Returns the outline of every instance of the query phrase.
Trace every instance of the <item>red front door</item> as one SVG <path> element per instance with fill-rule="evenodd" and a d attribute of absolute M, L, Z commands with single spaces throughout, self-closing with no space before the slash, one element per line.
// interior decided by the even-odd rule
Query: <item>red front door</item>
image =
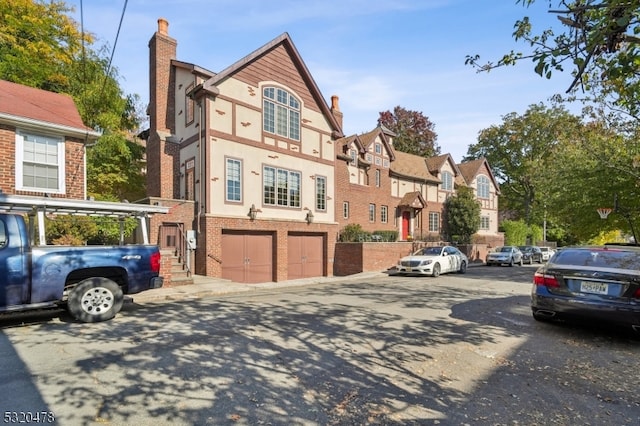
<path fill-rule="evenodd" d="M 406 241 L 408 236 L 409 236 L 410 222 L 410 212 L 408 211 L 403 211 L 402 214 L 402 240 Z"/>

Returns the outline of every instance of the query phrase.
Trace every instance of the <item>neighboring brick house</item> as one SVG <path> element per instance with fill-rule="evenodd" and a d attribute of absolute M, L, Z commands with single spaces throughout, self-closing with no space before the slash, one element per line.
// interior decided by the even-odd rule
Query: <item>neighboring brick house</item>
<path fill-rule="evenodd" d="M 448 197 L 456 193 L 456 188 L 461 185 L 472 187 L 482 207 L 481 226 L 477 236 L 492 241 L 501 239 L 497 225 L 499 187 L 486 160 L 482 159 L 457 165 L 449 153 L 427 158 L 393 150 L 393 133 L 384 127 L 379 127 L 365 134 L 343 137 L 337 141 L 338 158 L 339 162 L 336 167 L 336 193 L 338 197 L 336 204 L 336 217 L 341 229 L 350 224 L 358 224 L 366 231 L 397 231 L 400 242 L 412 239 L 439 241 L 443 239 L 443 215 L 444 203 Z M 332 111 L 339 111 L 338 99 L 334 96 L 332 100 Z"/>
<path fill-rule="evenodd" d="M 85 126 L 82 121 L 74 101 L 70 96 L 51 92 L 6 81 L 0 79 L 0 154 L 0 192 L 7 194 L 42 196 L 77 199 L 82 200 L 86 199 L 86 183 L 85 155 L 86 146 L 96 141 L 100 134 Z"/>
<path fill-rule="evenodd" d="M 158 19 L 158 30 L 150 40 L 150 126 L 147 143 L 147 173 L 150 202 L 172 207 L 169 214 L 155 219 L 160 230 L 157 237 L 164 248 L 179 245 L 186 235 L 194 235 L 196 246 L 193 255 L 194 272 L 203 275 L 227 278 L 237 282 L 281 281 L 296 278 L 331 275 L 338 228 L 335 218 L 334 165 L 336 160 L 335 139 L 342 137 L 339 114 L 333 115 L 289 36 L 286 32 L 217 74 L 176 59 L 177 41 L 169 36 L 167 20 Z"/>

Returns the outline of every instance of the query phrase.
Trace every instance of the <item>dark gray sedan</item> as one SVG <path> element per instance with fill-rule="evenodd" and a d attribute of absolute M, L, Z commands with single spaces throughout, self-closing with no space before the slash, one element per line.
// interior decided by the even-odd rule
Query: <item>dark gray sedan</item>
<path fill-rule="evenodd" d="M 546 265 L 539 268 L 534 275 L 531 304 L 532 312 L 535 319 L 545 321 L 564 318 L 585 319 L 592 319 L 609 323 L 633 327 L 636 331 L 640 331 L 640 246 L 601 246 L 579 247 L 564 248 L 553 255 Z"/>
<path fill-rule="evenodd" d="M 523 254 L 523 263 L 531 264 L 536 263 L 543 263 L 542 252 L 539 247 L 535 246 L 520 246 L 518 247 Z"/>

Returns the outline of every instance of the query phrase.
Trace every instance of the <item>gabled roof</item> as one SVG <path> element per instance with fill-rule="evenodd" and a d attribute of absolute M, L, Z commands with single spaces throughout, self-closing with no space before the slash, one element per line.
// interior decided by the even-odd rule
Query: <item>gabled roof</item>
<path fill-rule="evenodd" d="M 220 93 L 216 86 L 223 81 L 229 78 L 238 71 L 267 53 L 281 45 L 289 52 L 291 59 L 301 73 L 301 77 L 306 84 L 316 102 L 321 109 L 323 114 L 329 122 L 334 132 L 333 137 L 338 138 L 344 136 L 341 127 L 331 112 L 329 106 L 322 95 L 316 83 L 299 53 L 293 43 L 288 33 L 285 32 L 243 58 L 237 61 L 203 83 L 201 88 L 214 96 Z"/>
<path fill-rule="evenodd" d="M 23 124 L 41 127 L 53 127 L 70 136 L 81 137 L 92 136 L 96 139 L 100 134 L 85 126 L 73 100 L 69 95 L 56 93 L 18 84 L 0 79 L 0 118 Z"/>
<path fill-rule="evenodd" d="M 495 178 L 492 172 L 487 160 L 483 157 L 478 159 L 458 164 L 457 166 L 461 173 L 467 184 L 470 184 L 482 170 L 489 174 L 489 176 L 493 183 L 498 193 L 500 192 L 498 183 Z"/>
<path fill-rule="evenodd" d="M 351 156 L 347 153 L 350 148 L 352 144 L 356 145 L 359 153 L 364 153 L 364 148 L 357 135 L 350 135 L 352 136 L 343 137 L 336 140 L 337 154 L 337 158 L 341 160 L 348 161 L 352 160 Z"/>
<path fill-rule="evenodd" d="M 196 65 L 191 63 L 180 61 L 176 59 L 172 59 L 171 62 L 172 66 L 184 69 L 201 76 L 204 78 L 210 78 L 216 75 L 215 73 L 202 67 Z"/>
<path fill-rule="evenodd" d="M 395 161 L 391 163 L 391 172 L 399 176 L 422 181 L 439 184 L 441 181 L 430 173 L 427 166 L 425 158 L 416 155 L 405 153 L 400 151 L 396 151 Z"/>
<path fill-rule="evenodd" d="M 401 207 L 410 207 L 419 209 L 423 209 L 427 207 L 427 202 L 419 191 L 411 192 L 405 194 L 397 206 Z"/>
<path fill-rule="evenodd" d="M 367 147 L 379 137 L 386 149 L 391 161 L 395 161 L 395 151 L 391 146 L 385 133 L 384 129 L 378 127 L 367 133 L 360 134 L 359 137 L 361 142 L 364 147 Z"/>
<path fill-rule="evenodd" d="M 426 163 L 430 172 L 437 174 L 439 173 L 446 162 L 450 163 L 456 175 L 460 174 L 456 164 L 451 155 L 449 153 L 440 155 L 426 158 Z"/>
<path fill-rule="evenodd" d="M 355 144 L 358 149 L 359 154 L 365 152 L 364 146 L 358 135 L 352 135 L 337 139 L 336 142 L 337 146 L 340 146 L 343 153 L 347 153 L 346 152 L 352 144 Z"/>

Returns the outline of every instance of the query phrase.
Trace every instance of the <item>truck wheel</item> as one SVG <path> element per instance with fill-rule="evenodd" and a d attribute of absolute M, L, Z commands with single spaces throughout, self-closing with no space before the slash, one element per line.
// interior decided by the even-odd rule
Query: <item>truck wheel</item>
<path fill-rule="evenodd" d="M 67 303 L 70 314 L 76 319 L 80 321 L 90 323 L 103 321 L 111 319 L 119 312 L 123 304 L 123 293 L 121 288 L 113 281 L 103 277 L 93 277 L 82 281 L 75 286 L 69 295 Z"/>

